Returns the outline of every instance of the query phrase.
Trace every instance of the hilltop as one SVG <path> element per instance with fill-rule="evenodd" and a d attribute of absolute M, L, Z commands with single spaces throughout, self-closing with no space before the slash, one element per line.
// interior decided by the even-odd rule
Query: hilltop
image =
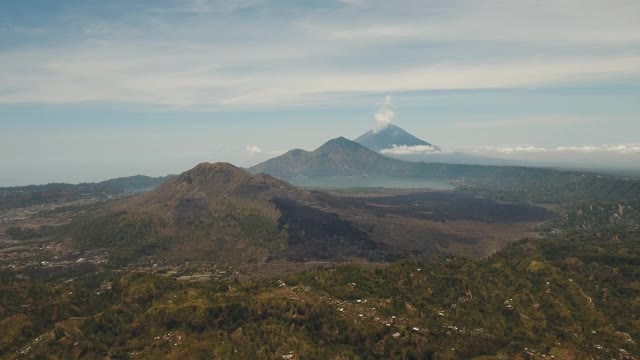
<path fill-rule="evenodd" d="M 202 163 L 149 192 L 111 203 L 77 220 L 71 227 L 70 233 L 74 243 L 82 249 L 106 248 L 117 259 L 128 261 L 151 257 L 170 261 L 185 261 L 202 260 L 237 264 L 266 261 L 270 258 L 302 259 L 326 259 L 358 257 L 381 260 L 386 257 L 388 247 L 372 243 L 367 234 L 335 214 L 313 207 L 314 195 L 286 182 L 265 174 L 253 175 L 228 163 Z"/>
<path fill-rule="evenodd" d="M 204 197 L 211 201 L 220 198 L 233 198 L 245 200 L 267 200 L 273 197 L 303 197 L 308 196 L 306 192 L 293 186 L 286 182 L 264 174 L 253 175 L 228 163 L 202 163 L 174 178 L 152 191 L 124 202 L 123 204 L 150 206 L 156 204 L 165 204 L 180 201 L 185 198 L 196 197 Z"/>

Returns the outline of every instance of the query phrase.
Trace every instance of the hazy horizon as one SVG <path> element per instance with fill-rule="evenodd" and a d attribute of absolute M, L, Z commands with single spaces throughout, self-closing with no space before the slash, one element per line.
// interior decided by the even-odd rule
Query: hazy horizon
<path fill-rule="evenodd" d="M 640 2 L 628 0 L 616 1 L 616 6 L 605 0 L 569 1 L 413 1 L 389 2 L 361 0 L 313 1 L 308 2 L 248 0 L 223 1 L 203 0 L 180 1 L 166 0 L 142 4 L 119 1 L 6 1 L 0 8 L 0 186 L 69 182 L 90 182 L 137 174 L 159 176 L 183 171 L 200 162 L 226 161 L 245 168 L 295 148 L 311 150 L 340 135 L 351 139 L 390 122 L 447 151 L 548 166 L 640 170 L 640 34 Z"/>

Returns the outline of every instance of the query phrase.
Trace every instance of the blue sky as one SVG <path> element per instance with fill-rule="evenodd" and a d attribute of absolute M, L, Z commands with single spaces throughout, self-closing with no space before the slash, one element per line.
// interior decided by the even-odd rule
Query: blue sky
<path fill-rule="evenodd" d="M 640 2 L 633 0 L 481 0 L 395 1 L 352 0 L 330 1 L 197 0 L 179 1 L 8 0 L 0 3 L 0 186 L 31 183 L 92 181 L 140 173 L 158 175 L 183 171 L 202 161 L 229 161 L 245 167 L 293 148 L 313 149 L 332 137 L 343 136 L 354 138 L 375 126 L 374 117 L 389 95 L 395 124 L 449 151 L 466 151 L 488 156 L 534 159 L 590 159 L 629 166 L 640 163 Z"/>

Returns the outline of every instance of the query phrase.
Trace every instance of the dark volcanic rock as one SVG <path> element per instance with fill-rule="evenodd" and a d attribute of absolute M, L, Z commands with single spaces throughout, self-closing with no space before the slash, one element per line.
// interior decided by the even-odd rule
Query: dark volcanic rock
<path fill-rule="evenodd" d="M 391 246 L 373 241 L 368 233 L 358 228 L 353 224 L 340 218 L 337 214 L 325 211 L 284 199 L 275 199 L 274 202 L 282 214 L 279 224 L 280 228 L 287 228 L 289 235 L 289 239 L 286 250 L 274 256 L 275 258 L 282 257 L 296 261 L 301 261 L 315 259 L 337 261 L 345 261 L 355 257 L 375 261 L 389 261 L 399 257 L 400 252 L 395 251 Z"/>

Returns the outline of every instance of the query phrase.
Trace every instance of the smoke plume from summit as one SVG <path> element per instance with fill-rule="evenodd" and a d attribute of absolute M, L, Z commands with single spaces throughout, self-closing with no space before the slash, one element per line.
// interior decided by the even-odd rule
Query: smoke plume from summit
<path fill-rule="evenodd" d="M 374 128 L 374 132 L 377 132 L 387 127 L 395 118 L 395 113 L 390 107 L 392 98 L 389 94 L 385 98 L 384 102 L 380 109 L 374 114 L 374 118 L 376 122 L 376 124 Z"/>

